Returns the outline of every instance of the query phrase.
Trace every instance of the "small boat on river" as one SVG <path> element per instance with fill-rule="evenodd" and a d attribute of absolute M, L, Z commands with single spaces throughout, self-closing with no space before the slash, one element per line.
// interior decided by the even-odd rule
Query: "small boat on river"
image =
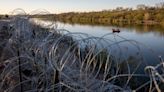
<path fill-rule="evenodd" d="M 113 33 L 120 33 L 120 30 L 118 29 L 112 29 Z"/>

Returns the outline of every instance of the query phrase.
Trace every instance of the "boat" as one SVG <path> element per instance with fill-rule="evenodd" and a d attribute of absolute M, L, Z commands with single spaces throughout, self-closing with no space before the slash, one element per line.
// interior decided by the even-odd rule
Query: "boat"
<path fill-rule="evenodd" d="M 113 33 L 120 33 L 120 30 L 118 29 L 112 29 Z"/>

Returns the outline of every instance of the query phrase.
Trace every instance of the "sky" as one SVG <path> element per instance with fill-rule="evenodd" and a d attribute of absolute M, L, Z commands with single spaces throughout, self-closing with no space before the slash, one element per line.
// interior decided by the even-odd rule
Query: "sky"
<path fill-rule="evenodd" d="M 113 9 L 117 7 L 135 7 L 139 4 L 143 4 L 151 6 L 156 4 L 157 3 L 164 2 L 164 0 L 0 0 L 0 14 L 6 14 L 10 13 L 15 9 L 20 8 L 29 13 L 35 10 L 39 10 L 44 9 L 50 12 L 51 13 L 57 13 L 70 12 L 74 11 L 75 12 L 80 12 L 97 11 L 104 10 Z"/>

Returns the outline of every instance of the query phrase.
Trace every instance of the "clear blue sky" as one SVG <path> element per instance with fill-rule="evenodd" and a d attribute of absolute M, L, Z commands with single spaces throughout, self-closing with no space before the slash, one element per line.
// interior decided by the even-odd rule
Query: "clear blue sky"
<path fill-rule="evenodd" d="M 151 5 L 155 5 L 157 3 L 164 2 L 164 0 L 0 0 L 0 14 L 3 14 L 8 13 L 17 8 L 21 8 L 25 10 L 27 13 L 34 10 L 41 9 L 45 9 L 50 12 L 53 13 L 59 13 L 63 12 L 78 11 L 97 11 L 105 9 L 112 9 L 118 7 L 136 7 L 136 5 L 140 4 Z"/>

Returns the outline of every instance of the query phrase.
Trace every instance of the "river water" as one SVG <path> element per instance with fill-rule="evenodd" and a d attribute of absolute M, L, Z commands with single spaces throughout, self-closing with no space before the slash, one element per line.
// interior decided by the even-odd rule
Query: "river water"
<path fill-rule="evenodd" d="M 89 34 L 90 36 L 101 37 L 106 34 L 108 34 L 113 33 L 112 29 L 120 29 L 120 33 L 114 33 L 114 35 L 111 35 L 105 37 L 108 39 L 113 39 L 118 41 L 122 41 L 118 38 L 121 37 L 126 39 L 127 40 L 132 40 L 138 42 L 139 48 L 139 52 L 137 48 L 138 47 L 133 46 L 132 44 L 128 42 L 120 43 L 119 46 L 123 46 L 122 51 L 124 55 L 121 56 L 126 57 L 126 60 L 131 64 L 132 64 L 132 67 L 134 67 L 133 65 L 135 65 L 139 64 L 139 61 L 143 61 L 145 62 L 140 65 L 143 68 L 139 68 L 142 69 L 148 65 L 153 65 L 153 66 L 160 63 L 161 62 L 160 57 L 164 58 L 164 26 L 163 28 L 160 26 L 143 26 L 123 25 L 119 26 L 103 25 L 97 25 L 81 24 L 77 24 L 65 23 L 57 22 L 57 29 L 65 29 L 71 32 L 77 32 Z M 50 21 L 41 21 L 41 22 L 46 24 L 51 23 Z M 114 56 L 118 56 L 118 53 L 115 53 L 117 51 L 113 50 L 113 52 L 116 55 Z M 140 59 L 134 58 L 137 57 L 135 56 L 140 57 L 141 54 L 141 58 Z M 118 46 L 117 45 L 114 49 L 118 48 Z M 108 47 L 108 43 L 103 43 L 106 44 Z M 144 70 L 140 70 L 142 71 Z"/>

